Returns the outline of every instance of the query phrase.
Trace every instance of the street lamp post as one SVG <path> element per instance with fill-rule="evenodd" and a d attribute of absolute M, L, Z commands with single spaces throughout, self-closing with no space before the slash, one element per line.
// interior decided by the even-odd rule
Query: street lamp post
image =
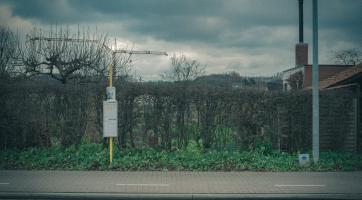
<path fill-rule="evenodd" d="M 313 103 L 312 110 L 313 108 L 312 115 L 313 113 L 312 120 L 313 120 L 312 127 L 312 147 L 313 159 L 314 163 L 317 163 L 319 159 L 319 86 L 318 65 L 318 2 L 317 0 L 313 0 L 313 58 L 312 79 L 312 93 Z"/>

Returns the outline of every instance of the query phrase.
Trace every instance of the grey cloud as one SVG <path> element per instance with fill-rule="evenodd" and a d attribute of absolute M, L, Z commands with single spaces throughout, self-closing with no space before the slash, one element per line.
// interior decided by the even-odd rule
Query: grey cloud
<path fill-rule="evenodd" d="M 23 17 L 32 18 L 45 23 L 74 24 L 86 22 L 90 23 L 94 22 L 98 23 L 110 21 L 122 21 L 131 34 L 147 35 L 161 40 L 181 42 L 199 41 L 223 46 L 234 45 L 240 43 L 247 46 L 256 46 L 263 45 L 262 38 L 254 41 L 243 41 L 238 38 L 236 42 L 232 42 L 235 37 L 224 37 L 230 33 L 242 35 L 244 30 L 248 30 L 250 27 L 261 26 L 275 27 L 280 26 L 293 26 L 297 29 L 297 0 L 246 0 L 242 1 L 236 0 L 223 1 L 219 0 L 200 0 L 196 1 L 190 0 L 143 0 L 129 1 L 107 0 L 103 1 L 95 0 L 61 0 L 57 1 L 35 0 L 21 0 L 17 1 L 6 1 L 14 7 L 14 14 Z M 360 1 L 320 0 L 320 28 L 338 28 L 350 33 L 350 37 L 355 37 L 361 32 L 359 8 Z M 307 27 L 311 26 L 311 0 L 305 0 L 305 23 Z M 210 19 L 221 22 L 209 27 Z"/>
<path fill-rule="evenodd" d="M 72 21 L 81 21 L 85 19 L 83 15 L 79 15 L 79 13 L 70 6 L 66 0 L 53 1 L 35 0 L 31 0 L 5 1 L 4 2 L 12 7 L 14 15 L 35 20 L 44 23 L 48 23 L 52 24 L 59 23 L 59 24 L 68 23 Z"/>
<path fill-rule="evenodd" d="M 168 45 L 168 48 L 174 48 L 177 53 L 180 46 L 188 45 L 205 55 L 212 55 L 215 48 L 224 54 L 229 54 L 233 52 L 237 54 L 266 55 L 265 57 L 255 58 L 249 58 L 248 62 L 241 61 L 236 58 L 231 61 L 225 59 L 224 68 L 228 68 L 257 70 L 261 72 L 277 70 L 288 65 L 293 65 L 294 45 L 297 41 L 298 15 L 297 0 L 178 0 L 60 0 L 55 1 L 43 0 L 20 0 L 14 1 L 2 0 L 0 4 L 11 5 L 13 15 L 42 24 L 55 24 L 64 25 L 85 24 L 89 25 L 107 23 L 107 27 L 102 31 L 109 31 L 126 39 L 147 44 L 148 38 Z M 360 16 L 361 0 L 319 0 L 320 49 L 329 51 L 335 48 L 350 46 L 361 46 L 362 21 Z M 312 12 L 311 0 L 304 0 L 305 20 L 305 37 L 307 42 L 311 43 Z M 217 71 L 218 63 L 209 67 Z M 275 68 L 265 68 L 264 65 L 269 63 Z M 328 61 L 325 56 L 320 60 Z M 327 53 L 321 53 L 322 57 Z"/>

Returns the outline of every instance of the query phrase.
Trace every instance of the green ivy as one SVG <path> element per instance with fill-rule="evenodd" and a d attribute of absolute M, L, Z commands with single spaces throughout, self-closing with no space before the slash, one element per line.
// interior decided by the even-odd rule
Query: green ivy
<path fill-rule="evenodd" d="M 189 145 L 187 149 L 183 150 L 167 151 L 151 149 L 119 149 L 115 147 L 114 152 L 113 165 L 109 165 L 108 151 L 99 144 L 87 144 L 83 143 L 77 147 L 73 145 L 63 150 L 60 146 L 56 146 L 49 148 L 30 148 L 22 150 L 6 150 L 0 152 L 0 169 L 35 169 L 58 170 L 119 170 L 123 171 L 128 170 L 136 171 L 145 170 L 174 170 L 203 171 L 241 171 L 246 170 L 261 171 L 345 171 L 362 170 L 362 155 L 354 154 L 346 152 L 321 152 L 319 164 L 312 164 L 306 167 L 301 167 L 298 163 L 297 154 L 279 153 L 270 149 L 268 144 L 263 145 L 259 143 L 259 148 L 247 151 L 218 151 L 214 150 L 206 151 L 201 151 L 196 144 Z"/>

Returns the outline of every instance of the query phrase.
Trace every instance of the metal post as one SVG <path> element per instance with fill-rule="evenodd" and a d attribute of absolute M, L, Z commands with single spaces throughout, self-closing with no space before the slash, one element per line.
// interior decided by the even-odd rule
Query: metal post
<path fill-rule="evenodd" d="M 313 0 L 313 58 L 312 79 L 312 84 L 313 90 L 312 94 L 313 98 L 313 104 L 312 108 L 313 110 L 313 114 L 312 133 L 313 159 L 314 163 L 317 163 L 319 159 L 319 86 L 318 65 L 318 2 L 317 0 Z"/>
<path fill-rule="evenodd" d="M 117 53 L 113 52 L 112 53 L 112 69 L 111 67 L 112 73 L 112 79 L 114 76 L 115 78 L 117 74 L 116 67 L 116 55 L 115 54 Z"/>
<path fill-rule="evenodd" d="M 299 0 L 298 3 L 299 1 L 299 43 L 303 43 L 304 42 L 303 35 L 303 0 Z"/>
<path fill-rule="evenodd" d="M 113 137 L 111 137 L 109 138 L 110 144 L 109 142 L 110 152 L 110 164 L 112 164 L 113 156 Z"/>
<path fill-rule="evenodd" d="M 360 84 L 356 84 L 357 86 L 357 102 L 358 100 L 357 105 L 357 130 L 356 137 L 357 135 L 356 140 L 356 152 L 360 150 L 358 144 L 359 146 L 359 139 L 358 134 L 359 136 L 362 132 L 361 127 L 362 127 L 361 122 L 361 104 L 362 106 L 361 101 L 361 86 Z M 361 132 L 358 132 L 359 131 Z"/>
<path fill-rule="evenodd" d="M 109 67 L 109 87 L 112 87 L 112 85 L 113 71 L 112 64 L 110 64 Z"/>
<path fill-rule="evenodd" d="M 109 152 L 110 160 L 110 164 L 112 164 L 113 156 L 113 139 L 111 136 L 109 139 L 109 148 L 110 154 Z M 112 64 L 110 64 L 109 67 L 109 87 L 112 87 L 113 73 Z"/>

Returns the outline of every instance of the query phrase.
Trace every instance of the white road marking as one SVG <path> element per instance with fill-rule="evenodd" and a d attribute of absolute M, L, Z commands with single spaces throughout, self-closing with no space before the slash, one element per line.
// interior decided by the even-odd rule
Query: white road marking
<path fill-rule="evenodd" d="M 9 185 L 11 183 L 0 183 L 0 185 Z"/>
<path fill-rule="evenodd" d="M 167 187 L 170 185 L 168 184 L 115 184 L 118 186 L 155 186 L 158 187 L 156 186 L 163 187 Z"/>
<path fill-rule="evenodd" d="M 327 185 L 273 185 L 276 187 L 324 187 Z"/>

